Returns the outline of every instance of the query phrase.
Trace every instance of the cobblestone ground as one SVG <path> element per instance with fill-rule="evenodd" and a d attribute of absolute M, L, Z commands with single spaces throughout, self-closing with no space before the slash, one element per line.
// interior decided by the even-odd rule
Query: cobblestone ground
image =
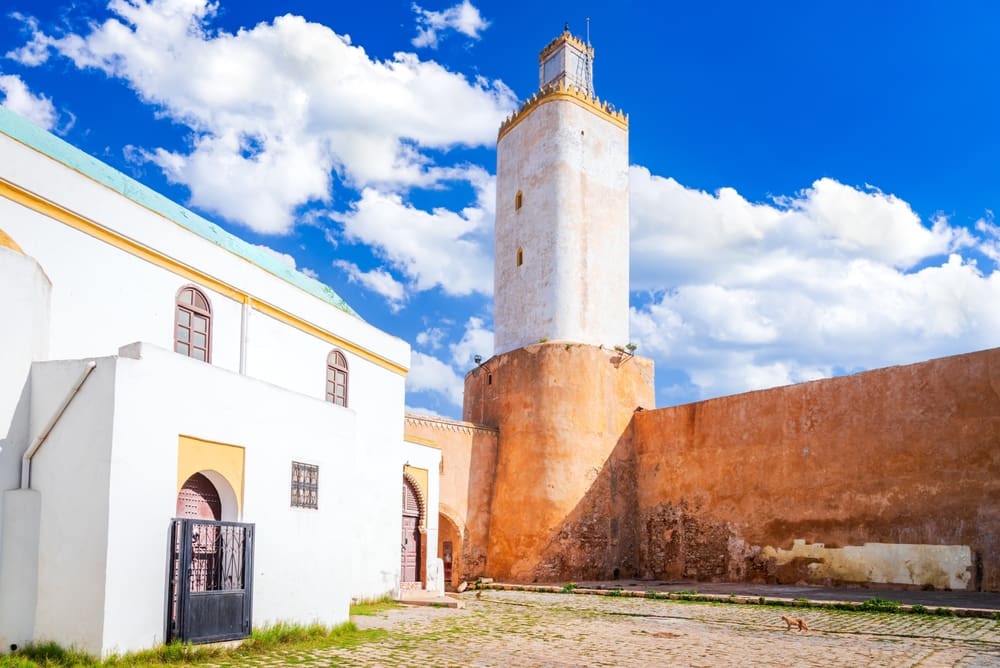
<path fill-rule="evenodd" d="M 787 608 L 742 605 L 685 603 L 635 598 L 501 591 L 487 591 L 480 601 L 466 594 L 466 609 L 408 608 L 354 620 L 363 628 L 386 628 L 390 634 L 388 640 L 343 650 L 322 650 L 255 657 L 242 665 L 353 666 L 485 666 L 511 667 L 624 666 L 876 666 L 965 667 L 1000 666 L 1000 622 L 991 619 L 795 610 L 794 614 L 807 620 L 810 632 L 787 631 L 780 615 L 793 613 Z"/>

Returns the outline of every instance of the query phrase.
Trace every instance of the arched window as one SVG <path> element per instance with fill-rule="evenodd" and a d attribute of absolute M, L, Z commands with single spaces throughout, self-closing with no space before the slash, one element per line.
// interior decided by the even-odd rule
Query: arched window
<path fill-rule="evenodd" d="M 520 267 L 523 263 L 523 248 L 518 248 L 516 255 L 516 266 Z"/>
<path fill-rule="evenodd" d="M 177 295 L 175 317 L 175 351 L 190 357 L 207 362 L 211 362 L 211 306 L 204 294 L 195 287 L 188 286 L 180 290 Z"/>
<path fill-rule="evenodd" d="M 337 405 L 346 407 L 348 396 L 348 366 L 346 358 L 340 350 L 334 350 L 329 353 L 327 360 L 326 387 L 326 400 Z"/>
<path fill-rule="evenodd" d="M 523 202 L 523 192 L 520 190 L 518 190 L 515 196 L 515 211 L 519 211 L 522 206 Z"/>

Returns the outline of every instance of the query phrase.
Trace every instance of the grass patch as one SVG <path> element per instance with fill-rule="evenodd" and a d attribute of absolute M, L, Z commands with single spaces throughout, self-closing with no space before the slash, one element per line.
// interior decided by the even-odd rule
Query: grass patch
<path fill-rule="evenodd" d="M 305 651 L 322 648 L 350 648 L 364 643 L 382 640 L 388 636 L 388 632 L 380 629 L 359 630 L 351 621 L 334 627 L 326 627 L 319 624 L 301 625 L 281 623 L 255 630 L 238 648 L 230 649 L 173 643 L 148 650 L 120 656 L 112 656 L 102 661 L 77 650 L 64 648 L 52 642 L 29 645 L 10 655 L 0 656 L 0 668 L 75 667 L 85 666 L 100 667 L 110 666 L 125 667 L 180 665 L 208 662 L 225 663 L 227 658 L 239 659 L 262 656 L 275 651 Z"/>
<path fill-rule="evenodd" d="M 69 666 L 87 666 L 96 664 L 96 659 L 85 652 L 74 649 L 66 649 L 53 642 L 30 644 L 10 655 L 0 658 L 0 666 L 6 667 L 11 666 Z"/>
<path fill-rule="evenodd" d="M 901 603 L 895 601 L 879 598 L 871 598 L 863 602 L 857 609 L 867 611 L 891 613 L 899 612 Z"/>
<path fill-rule="evenodd" d="M 573 582 L 568 582 L 562 586 L 561 592 L 566 593 L 571 593 L 578 587 L 577 583 Z"/>
<path fill-rule="evenodd" d="M 623 595 L 623 591 L 621 587 L 617 587 L 612 589 L 611 589 L 606 592 L 606 596 L 613 597 L 620 597 Z"/>
<path fill-rule="evenodd" d="M 372 616 L 388 610 L 397 609 L 403 607 L 389 596 L 384 596 L 376 599 L 363 599 L 351 604 L 350 609 L 350 615 L 368 616 Z"/>

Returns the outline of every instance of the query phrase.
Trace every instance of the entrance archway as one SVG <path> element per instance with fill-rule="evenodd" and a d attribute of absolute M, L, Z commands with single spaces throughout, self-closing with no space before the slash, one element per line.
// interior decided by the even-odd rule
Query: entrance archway
<path fill-rule="evenodd" d="M 402 494 L 402 525 L 401 548 L 401 586 L 414 583 L 419 584 L 421 580 L 421 510 L 420 498 L 413 484 L 404 475 Z"/>
<path fill-rule="evenodd" d="M 195 473 L 187 479 L 178 494 L 176 504 L 176 517 L 190 517 L 218 521 L 222 519 L 222 504 L 220 495 L 214 484 L 202 473 Z"/>
<path fill-rule="evenodd" d="M 181 486 L 176 499 L 176 516 L 171 522 L 170 549 L 171 561 L 168 573 L 168 618 L 167 637 L 185 642 L 214 642 L 246 637 L 251 627 L 252 574 L 253 570 L 253 525 L 234 522 L 230 519 L 237 511 L 236 497 L 228 481 L 216 471 L 202 470 L 189 476 Z"/>
<path fill-rule="evenodd" d="M 446 513 L 439 513 L 439 542 L 438 553 L 441 557 L 443 562 L 445 585 L 448 590 L 455 590 L 463 578 L 462 573 L 463 569 L 462 560 L 462 536 L 458 526 Z"/>

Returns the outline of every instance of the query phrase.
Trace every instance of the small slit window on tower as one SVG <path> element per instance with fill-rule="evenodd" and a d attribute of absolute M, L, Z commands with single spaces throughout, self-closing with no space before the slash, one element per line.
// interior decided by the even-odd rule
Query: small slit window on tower
<path fill-rule="evenodd" d="M 516 255 L 516 266 L 520 267 L 523 263 L 523 248 L 518 248 Z"/>
<path fill-rule="evenodd" d="M 515 196 L 515 211 L 519 211 L 522 206 L 523 202 L 523 192 L 520 190 L 518 190 Z"/>

